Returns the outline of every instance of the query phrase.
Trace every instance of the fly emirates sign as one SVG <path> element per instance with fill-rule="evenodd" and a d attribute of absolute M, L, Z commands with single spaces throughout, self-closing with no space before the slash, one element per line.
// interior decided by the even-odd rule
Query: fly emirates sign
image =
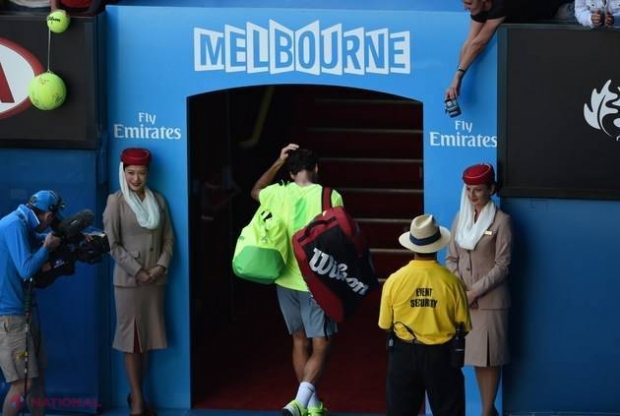
<path fill-rule="evenodd" d="M 223 32 L 194 27 L 194 70 L 198 72 L 207 71 L 244 72 L 250 74 L 262 73 L 279 74 L 290 72 L 298 72 L 316 75 L 324 74 L 339 75 L 351 74 L 355 75 L 376 74 L 385 75 L 393 73 L 408 75 L 411 71 L 410 35 L 408 31 L 392 32 L 387 28 L 368 30 L 362 27 L 345 29 L 341 23 L 323 28 L 318 20 L 298 30 L 293 30 L 271 19 L 267 28 L 248 22 L 243 29 L 225 24 Z"/>

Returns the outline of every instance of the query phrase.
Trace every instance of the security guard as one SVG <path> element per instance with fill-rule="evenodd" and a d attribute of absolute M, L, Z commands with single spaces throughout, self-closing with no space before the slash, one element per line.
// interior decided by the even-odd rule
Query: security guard
<path fill-rule="evenodd" d="M 387 383 L 387 416 L 409 416 L 417 414 L 423 404 L 425 391 L 427 391 L 432 412 L 434 416 L 451 415 L 465 415 L 464 379 L 461 368 L 464 350 L 462 337 L 472 328 L 465 291 L 459 279 L 436 261 L 436 254 L 450 242 L 450 232 L 444 227 L 438 226 L 432 215 L 421 215 L 412 220 L 410 230 L 399 237 L 399 244 L 414 252 L 414 259 L 389 277 L 383 287 L 380 309 L 379 327 L 389 332 L 388 340 L 389 352 Z M 456 340 L 462 341 L 460 349 L 455 348 Z"/>

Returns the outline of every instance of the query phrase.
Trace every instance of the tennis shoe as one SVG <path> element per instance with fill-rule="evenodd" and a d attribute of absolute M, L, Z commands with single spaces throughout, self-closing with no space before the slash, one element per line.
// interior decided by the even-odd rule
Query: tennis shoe
<path fill-rule="evenodd" d="M 287 404 L 282 410 L 282 415 L 285 416 L 307 416 L 308 414 L 308 410 L 304 407 L 296 400 L 293 400 Z"/>
<path fill-rule="evenodd" d="M 308 409 L 308 416 L 327 416 L 328 412 L 326 408 L 324 407 L 322 401 L 318 407 L 313 407 L 309 406 Z"/>

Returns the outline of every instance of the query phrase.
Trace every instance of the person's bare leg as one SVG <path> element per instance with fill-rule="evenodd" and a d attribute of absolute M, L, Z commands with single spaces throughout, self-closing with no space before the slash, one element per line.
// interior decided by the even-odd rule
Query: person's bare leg
<path fill-rule="evenodd" d="M 307 361 L 303 371 L 303 376 L 302 380 L 310 383 L 316 385 L 324 371 L 331 347 L 331 338 L 312 338 L 312 351 L 308 360 Z"/>
<path fill-rule="evenodd" d="M 482 416 L 497 416 L 497 411 L 495 408 L 495 402 L 498 390 L 500 378 L 501 378 L 501 366 L 492 366 L 490 367 L 475 367 L 475 371 L 477 382 L 479 388 L 482 404 Z"/>
<path fill-rule="evenodd" d="M 25 405 L 28 403 L 30 412 L 33 416 L 41 416 L 45 414 L 45 408 L 43 404 L 44 395 L 40 393 L 44 391 L 36 385 L 40 383 L 35 379 L 29 379 L 27 386 L 28 387 L 27 398 Z M 15 396 L 24 397 L 25 389 L 25 380 L 18 380 L 11 383 L 10 387 L 6 394 L 3 404 L 2 416 L 18 416 L 23 408 L 18 407 L 14 407 L 11 401 Z"/>
<path fill-rule="evenodd" d="M 126 373 L 130 388 L 131 400 L 131 414 L 141 414 L 144 410 L 142 390 L 142 362 L 144 354 L 134 353 L 124 353 L 124 361 Z"/>
<path fill-rule="evenodd" d="M 46 416 L 45 407 L 43 404 L 45 397 L 45 381 L 43 374 L 40 374 L 39 377 L 30 380 L 28 384 L 32 383 L 28 403 L 32 403 L 29 408 L 31 416 Z M 33 403 L 33 398 L 35 399 Z"/>
<path fill-rule="evenodd" d="M 302 381 L 304 377 L 305 368 L 309 359 L 310 355 L 309 349 L 310 343 L 303 330 L 292 333 L 292 337 L 293 341 L 292 356 L 293 365 L 294 369 L 298 382 Z"/>

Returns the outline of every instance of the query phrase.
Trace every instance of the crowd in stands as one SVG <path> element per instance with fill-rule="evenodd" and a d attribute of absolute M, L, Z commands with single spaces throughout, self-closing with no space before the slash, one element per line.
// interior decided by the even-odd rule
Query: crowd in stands
<path fill-rule="evenodd" d="M 539 20 L 557 20 L 567 22 L 579 22 L 582 26 L 593 27 L 598 27 L 602 26 L 611 27 L 616 25 L 620 16 L 620 0 L 567 0 L 533 1 L 532 5 L 511 0 L 463 0 L 465 8 L 472 13 L 472 19 L 478 21 L 482 19 L 489 20 L 500 19 L 506 22 L 533 22 Z M 17 12 L 50 12 L 61 8 L 72 14 L 81 14 L 90 15 L 98 13 L 104 10 L 106 4 L 118 2 L 116 0 L 0 0 L 0 11 Z M 482 12 L 474 13 L 479 7 Z"/>
<path fill-rule="evenodd" d="M 499 27 L 503 23 L 548 23 L 552 22 L 569 23 L 578 23 L 584 26 L 594 28 L 611 28 L 620 24 L 616 17 L 620 17 L 620 0 L 550 0 L 546 1 L 534 0 L 463 0 L 464 7 L 470 14 L 471 22 L 469 32 L 460 50 L 456 69 L 450 84 L 446 90 L 444 98 L 447 103 L 456 100 L 460 94 L 462 81 L 468 69 L 482 52 L 493 37 Z"/>
<path fill-rule="evenodd" d="M 67 11 L 71 15 L 94 15 L 104 10 L 106 4 L 116 2 L 105 0 L 0 0 L 0 10 L 10 12 L 23 12 L 46 13 L 60 9 Z"/>

